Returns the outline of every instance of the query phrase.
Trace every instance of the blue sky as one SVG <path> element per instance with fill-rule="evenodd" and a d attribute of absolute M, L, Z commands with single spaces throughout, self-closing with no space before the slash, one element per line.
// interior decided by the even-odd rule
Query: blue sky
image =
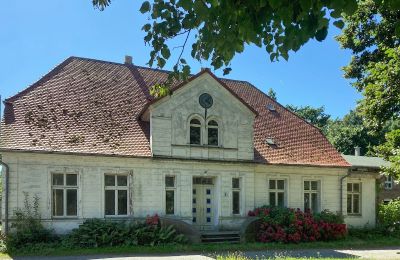
<path fill-rule="evenodd" d="M 145 46 L 143 40 L 144 33 L 141 29 L 148 19 L 138 11 L 141 1 L 114 0 L 110 7 L 101 12 L 93 8 L 91 0 L 43 1 L 12 0 L 4 2 L 0 10 L 0 93 L 3 99 L 12 96 L 33 83 L 69 56 L 80 56 L 118 62 L 122 62 L 126 54 L 133 56 L 134 64 L 146 66 L 150 48 Z M 326 112 L 334 117 L 341 117 L 356 106 L 356 101 L 362 97 L 342 75 L 341 67 L 350 61 L 350 52 L 341 49 L 333 37 L 340 32 L 332 26 L 325 42 L 310 41 L 296 53 L 292 53 L 288 62 L 282 61 L 271 63 L 265 51 L 256 47 L 248 46 L 242 54 L 236 56 L 232 63 L 232 72 L 227 77 L 251 82 L 266 93 L 271 86 L 277 93 L 279 102 L 283 104 L 325 106 Z M 190 59 L 190 48 L 183 55 L 192 67 L 192 72 L 196 73 L 202 67 L 208 67 L 210 63 L 200 63 Z M 180 46 L 184 39 L 176 39 L 170 46 Z M 171 69 L 174 59 L 166 65 L 166 69 Z M 222 71 L 216 71 L 217 75 L 222 76 Z M 180 50 L 175 50 L 175 58 Z"/>

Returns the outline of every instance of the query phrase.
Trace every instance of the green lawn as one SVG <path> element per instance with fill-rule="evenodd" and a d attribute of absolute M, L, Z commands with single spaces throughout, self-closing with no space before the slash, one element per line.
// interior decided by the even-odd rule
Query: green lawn
<path fill-rule="evenodd" d="M 59 245 L 49 245 L 45 244 L 40 246 L 28 247 L 14 251 L 8 252 L 10 256 L 25 256 L 29 255 L 54 256 L 81 255 L 104 254 L 156 254 L 179 253 L 185 252 L 190 253 L 207 253 L 218 254 L 218 252 L 256 251 L 279 249 L 283 249 L 287 250 L 294 249 L 330 249 L 375 248 L 393 246 L 400 246 L 400 238 L 383 237 L 367 239 L 362 239 L 349 236 L 345 239 L 337 241 L 327 242 L 319 242 L 292 244 L 266 243 L 226 244 L 197 244 L 156 246 L 152 247 L 148 246 L 131 246 L 115 247 L 93 248 L 66 248 Z M 229 258 L 219 258 L 228 260 Z"/>

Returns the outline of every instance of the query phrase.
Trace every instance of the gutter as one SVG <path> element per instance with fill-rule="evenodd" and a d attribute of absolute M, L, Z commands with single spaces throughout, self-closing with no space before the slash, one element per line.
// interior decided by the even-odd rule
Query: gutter
<path fill-rule="evenodd" d="M 348 173 L 344 176 L 340 178 L 340 212 L 342 216 L 344 216 L 343 209 L 343 183 L 344 179 L 350 176 L 351 174 L 351 173 L 349 170 Z"/>
<path fill-rule="evenodd" d="M 7 235 L 8 233 L 8 212 L 9 204 L 8 206 L 9 198 L 9 166 L 5 163 L 1 161 L 0 160 L 0 164 L 5 168 L 5 174 L 4 178 L 5 182 L 5 198 L 4 221 L 4 234 Z"/>

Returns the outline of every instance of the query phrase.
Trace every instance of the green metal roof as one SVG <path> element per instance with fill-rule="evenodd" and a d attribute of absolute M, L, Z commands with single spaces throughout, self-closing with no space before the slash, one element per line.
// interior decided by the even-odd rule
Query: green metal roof
<path fill-rule="evenodd" d="M 389 166 L 391 162 L 386 161 L 383 159 L 379 157 L 358 156 L 350 155 L 342 155 L 345 160 L 353 167 L 358 167 L 375 168 L 379 168 L 382 166 Z"/>

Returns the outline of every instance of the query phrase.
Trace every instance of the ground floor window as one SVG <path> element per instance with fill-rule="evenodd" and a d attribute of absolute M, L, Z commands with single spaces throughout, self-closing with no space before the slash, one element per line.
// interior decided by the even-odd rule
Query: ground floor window
<path fill-rule="evenodd" d="M 270 179 L 269 182 L 269 205 L 272 206 L 284 207 L 285 205 L 285 180 Z"/>
<path fill-rule="evenodd" d="M 347 183 L 347 212 L 349 215 L 354 214 L 356 215 L 361 214 L 361 209 L 360 211 L 361 205 L 361 183 Z"/>
<path fill-rule="evenodd" d="M 171 215 L 175 214 L 175 200 L 176 184 L 176 180 L 175 176 L 166 176 L 165 179 L 165 212 L 167 215 Z"/>
<path fill-rule="evenodd" d="M 52 173 L 52 215 L 55 217 L 66 217 L 77 216 L 78 186 L 78 174 L 72 173 Z"/>
<path fill-rule="evenodd" d="M 232 214 L 240 214 L 240 203 L 241 185 L 240 178 L 232 178 Z"/>
<path fill-rule="evenodd" d="M 105 216 L 119 216 L 128 214 L 128 175 L 105 174 Z"/>
<path fill-rule="evenodd" d="M 303 186 L 304 192 L 304 210 L 310 210 L 313 212 L 317 212 L 319 211 L 320 189 L 320 182 L 318 181 L 310 181 L 306 180 L 305 182 L 304 180 L 304 188 Z"/>

